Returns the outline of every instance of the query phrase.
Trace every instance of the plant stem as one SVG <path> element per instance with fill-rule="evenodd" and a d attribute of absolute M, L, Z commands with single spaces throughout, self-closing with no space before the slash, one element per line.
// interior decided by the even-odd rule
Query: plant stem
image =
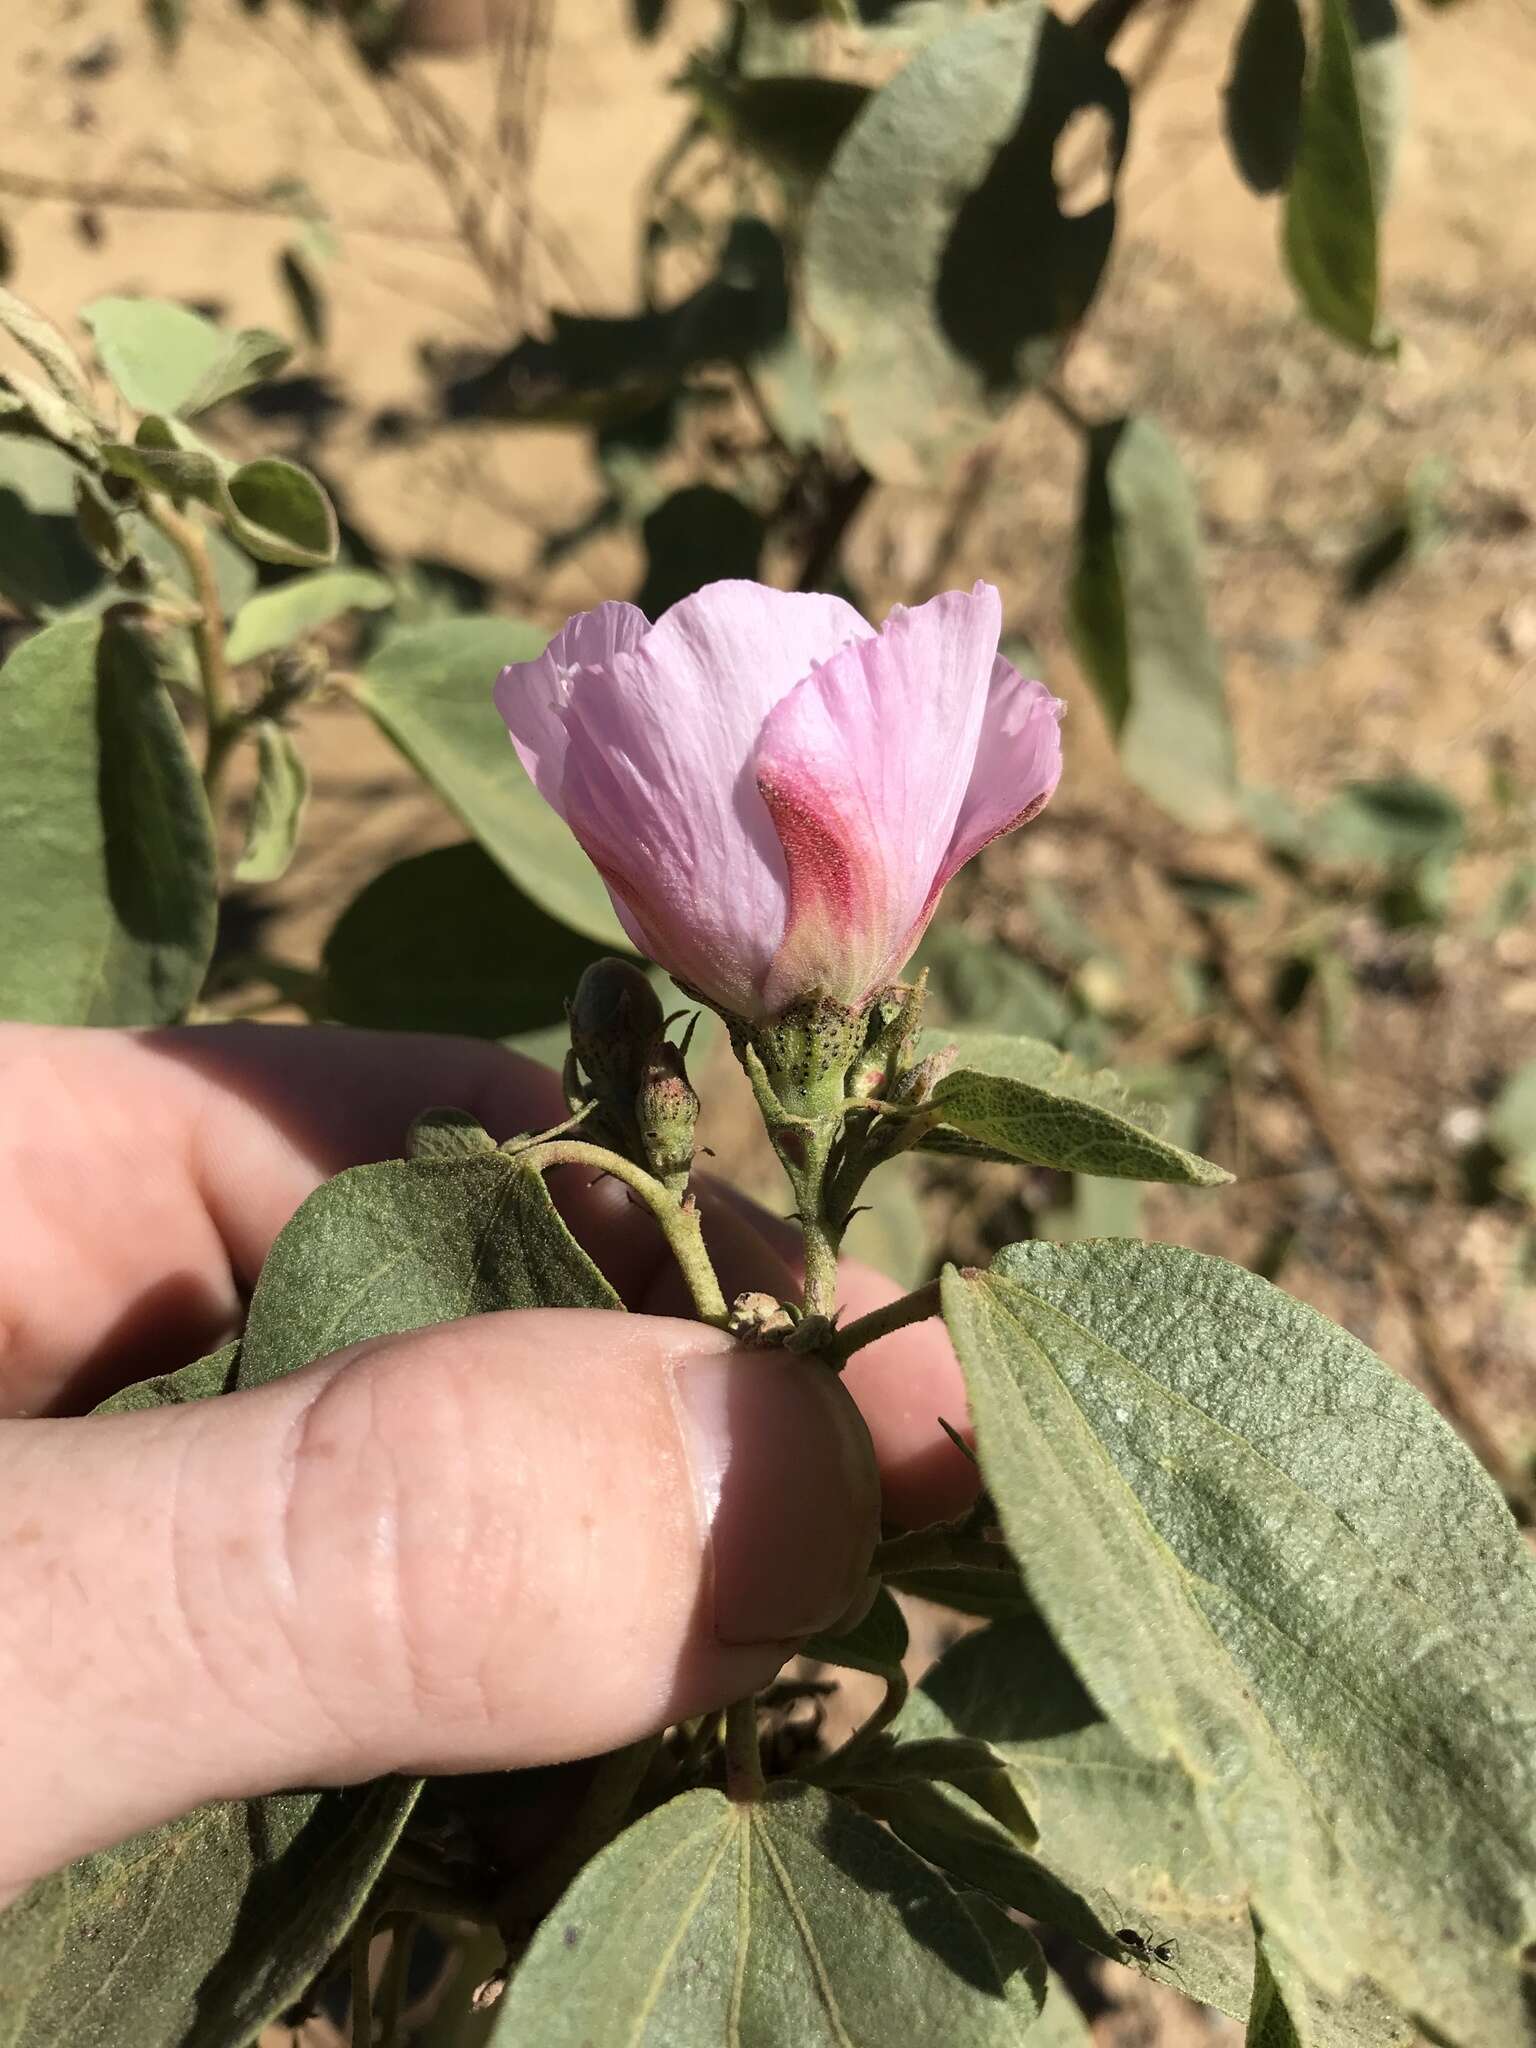
<path fill-rule="evenodd" d="M 936 1279 L 890 1303 L 867 1313 L 841 1328 L 827 1344 L 821 1347 L 821 1356 L 840 1365 L 860 1349 L 905 1326 L 929 1319 L 940 1311 L 940 1282 Z"/>
<path fill-rule="evenodd" d="M 188 570 L 199 615 L 191 627 L 206 717 L 206 746 L 203 777 L 205 790 L 217 823 L 217 805 L 224 769 L 243 726 L 243 711 L 233 687 L 225 654 L 222 606 L 203 528 L 192 515 L 182 513 L 165 497 L 150 492 L 144 499 L 144 513 L 176 548 Z"/>
<path fill-rule="evenodd" d="M 401 2026 L 407 1990 L 410 1960 L 418 1926 L 415 1915 L 402 1915 L 393 1927 L 390 1949 L 382 1981 L 380 2002 L 382 2010 L 381 2048 L 401 2048 Z"/>
<path fill-rule="evenodd" d="M 756 1695 L 749 1695 L 729 1705 L 726 1711 L 726 1791 L 731 1800 L 744 1803 L 761 1799 L 766 1791 L 758 1732 Z"/>
<path fill-rule="evenodd" d="M 841 1747 L 815 1765 L 806 1775 L 815 1783 L 829 1783 L 845 1775 L 848 1765 L 864 1753 L 899 1714 L 908 1697 L 909 1681 L 901 1667 L 893 1667 L 881 1674 L 886 1688 L 882 1702 Z"/>
<path fill-rule="evenodd" d="M 729 1325 L 728 1307 L 704 1242 L 699 1208 L 690 1195 L 676 1196 L 643 1168 L 604 1147 L 572 1139 L 535 1142 L 508 1155 L 532 1171 L 541 1173 L 556 1165 L 584 1166 L 622 1181 L 640 1196 L 657 1221 L 680 1268 L 701 1320 L 722 1329 Z"/>

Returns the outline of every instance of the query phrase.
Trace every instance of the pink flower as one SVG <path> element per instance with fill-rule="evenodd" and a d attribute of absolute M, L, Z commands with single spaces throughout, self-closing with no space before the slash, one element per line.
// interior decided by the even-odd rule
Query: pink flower
<path fill-rule="evenodd" d="M 653 627 L 634 605 L 611 602 L 571 619 L 539 659 L 505 668 L 494 694 L 525 768 L 605 878 L 621 923 L 639 950 L 726 1011 L 759 1022 L 814 994 L 854 1007 L 894 979 L 917 943 L 949 878 L 990 840 L 1035 816 L 1060 777 L 1059 702 L 1000 658 L 1001 599 L 986 583 L 894 610 L 878 633 L 844 600 L 729 580 L 708 586 L 671 608 Z"/>

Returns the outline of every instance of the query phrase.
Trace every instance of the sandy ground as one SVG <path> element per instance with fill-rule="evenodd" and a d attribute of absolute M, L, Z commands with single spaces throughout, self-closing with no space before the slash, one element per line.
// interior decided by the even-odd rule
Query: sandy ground
<path fill-rule="evenodd" d="M 1525 1226 L 1509 1204 L 1468 1208 L 1449 1132 L 1471 1128 L 1499 1077 L 1536 1048 L 1536 931 L 1479 931 L 1510 856 L 1488 796 L 1495 765 L 1527 796 L 1536 783 L 1536 391 L 1536 11 L 1524 0 L 1411 11 L 1412 113 L 1386 238 L 1389 312 L 1405 338 L 1395 365 L 1360 364 L 1299 323 L 1277 260 L 1275 211 L 1239 185 L 1218 134 L 1218 92 L 1238 11 L 1231 0 L 1198 0 L 1137 118 L 1113 271 L 1065 377 L 1082 410 L 1146 409 L 1172 434 L 1201 487 L 1214 626 L 1226 652 L 1244 774 L 1310 803 L 1342 777 L 1409 770 L 1444 781 L 1469 806 L 1480 851 L 1463 863 L 1447 929 L 1413 947 L 1359 918 L 1350 935 L 1356 986 L 1349 1037 L 1318 1070 L 1397 1222 L 1491 1427 L 1515 1458 L 1536 1449 L 1536 1293 L 1516 1282 Z M 302 179 L 337 224 L 338 248 L 324 271 L 331 335 L 309 363 L 339 401 L 302 449 L 337 484 L 348 510 L 389 555 L 448 561 L 487 580 L 497 604 L 547 618 L 636 586 L 639 558 L 627 537 L 600 538 L 551 575 L 536 566 L 542 539 L 592 508 L 600 489 L 578 435 L 481 426 L 381 438 L 379 418 L 425 410 L 420 345 L 505 341 L 558 306 L 622 311 L 635 301 L 634 194 L 681 119 L 667 83 L 715 15 L 688 0 L 649 49 L 631 41 L 621 0 L 566 0 L 545 65 L 499 101 L 526 205 L 489 218 L 495 279 L 463 247 L 467 149 L 434 170 L 400 139 L 412 112 L 381 98 L 326 35 L 203 0 L 176 67 L 160 67 L 129 0 L 9 0 L 0 25 L 0 211 L 15 252 L 14 284 L 64 323 L 95 293 L 149 289 L 291 329 L 276 262 L 294 223 L 245 202 L 279 179 Z M 1253 861 L 1237 842 L 1194 845 L 1127 791 L 1062 631 L 1063 575 L 1076 490 L 1076 445 L 1044 406 L 1022 406 L 1004 427 L 959 546 L 941 546 L 953 500 L 937 493 L 877 491 L 853 534 L 852 563 L 872 607 L 925 595 L 935 581 L 991 577 L 1070 713 L 1069 773 L 1056 806 L 1029 835 L 994 849 L 955 904 L 971 929 L 1066 971 L 1030 908 L 1030 886 L 1049 881 L 1092 928 L 1118 982 L 1106 1005 L 1134 1060 L 1166 1060 L 1189 1042 L 1169 962 L 1186 940 L 1158 871 L 1183 859 L 1246 875 Z M 1249 1261 L 1283 1239 L 1283 1281 L 1414 1372 L 1412 1332 L 1325 1147 L 1264 1054 L 1238 1032 L 1212 1141 L 1241 1183 L 1219 1199 L 1154 1194 L 1143 1215 L 1149 1231 Z M 324 707 L 308 714 L 317 796 L 305 851 L 276 896 L 284 949 L 310 958 L 347 895 L 401 852 L 458 836 L 356 716 Z M 1362 604 L 1342 596 L 1342 567 L 1393 494 L 1424 460 L 1443 464 L 1441 545 Z M 1116 1971 L 1104 2043 L 1236 2039 L 1176 2009 L 1176 1995 Z M 1014 1182 L 930 1186 L 928 1215 L 956 1249 L 986 1249 L 1020 1222 Z M 412 73 L 476 138 L 498 117 L 492 66 L 434 60 Z M 729 1095 L 709 1135 L 750 1181 L 763 1171 Z M 1271 904 L 1239 944 L 1260 956 L 1279 912 Z"/>

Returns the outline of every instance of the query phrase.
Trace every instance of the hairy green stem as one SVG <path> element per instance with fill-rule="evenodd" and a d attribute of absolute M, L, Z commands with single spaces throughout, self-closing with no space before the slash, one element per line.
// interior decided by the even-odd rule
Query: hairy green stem
<path fill-rule="evenodd" d="M 556 1165 L 583 1166 L 618 1179 L 637 1193 L 656 1219 L 686 1281 L 700 1320 L 720 1328 L 729 1327 L 728 1307 L 704 1242 L 700 1212 L 691 1195 L 677 1196 L 643 1168 L 604 1147 L 575 1140 L 535 1141 L 509 1155 L 530 1170 L 541 1173 Z"/>
<path fill-rule="evenodd" d="M 198 615 L 191 628 L 205 712 L 206 734 L 203 783 L 216 822 L 225 769 L 244 728 L 244 713 L 234 689 L 225 653 L 223 610 L 204 530 L 195 518 L 178 510 L 166 497 L 148 492 L 142 502 L 145 515 L 177 550 L 190 576 Z"/>
<path fill-rule="evenodd" d="M 935 1280 L 843 1326 L 821 1350 L 821 1355 L 839 1365 L 862 1348 L 905 1326 L 928 1319 L 940 1312 L 940 1281 Z"/>
<path fill-rule="evenodd" d="M 743 1803 L 761 1799 L 766 1791 L 758 1730 L 756 1695 L 749 1695 L 729 1705 L 726 1711 L 726 1791 L 731 1800 Z"/>
<path fill-rule="evenodd" d="M 847 1776 L 849 1765 L 857 1761 L 899 1714 L 908 1697 L 909 1682 L 903 1670 L 897 1666 L 882 1673 L 886 1690 L 881 1702 L 840 1748 L 814 1766 L 806 1775 L 815 1783 L 830 1783 Z"/>

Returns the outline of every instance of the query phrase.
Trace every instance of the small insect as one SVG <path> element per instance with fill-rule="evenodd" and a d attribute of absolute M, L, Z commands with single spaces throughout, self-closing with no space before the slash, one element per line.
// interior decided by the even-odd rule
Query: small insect
<path fill-rule="evenodd" d="M 1170 1969 L 1176 1968 L 1179 1953 L 1177 1940 L 1171 1938 L 1153 1939 L 1136 1928 L 1125 1926 L 1113 1930 L 1113 1938 L 1134 1960 L 1147 1965 L 1157 1965 Z"/>

